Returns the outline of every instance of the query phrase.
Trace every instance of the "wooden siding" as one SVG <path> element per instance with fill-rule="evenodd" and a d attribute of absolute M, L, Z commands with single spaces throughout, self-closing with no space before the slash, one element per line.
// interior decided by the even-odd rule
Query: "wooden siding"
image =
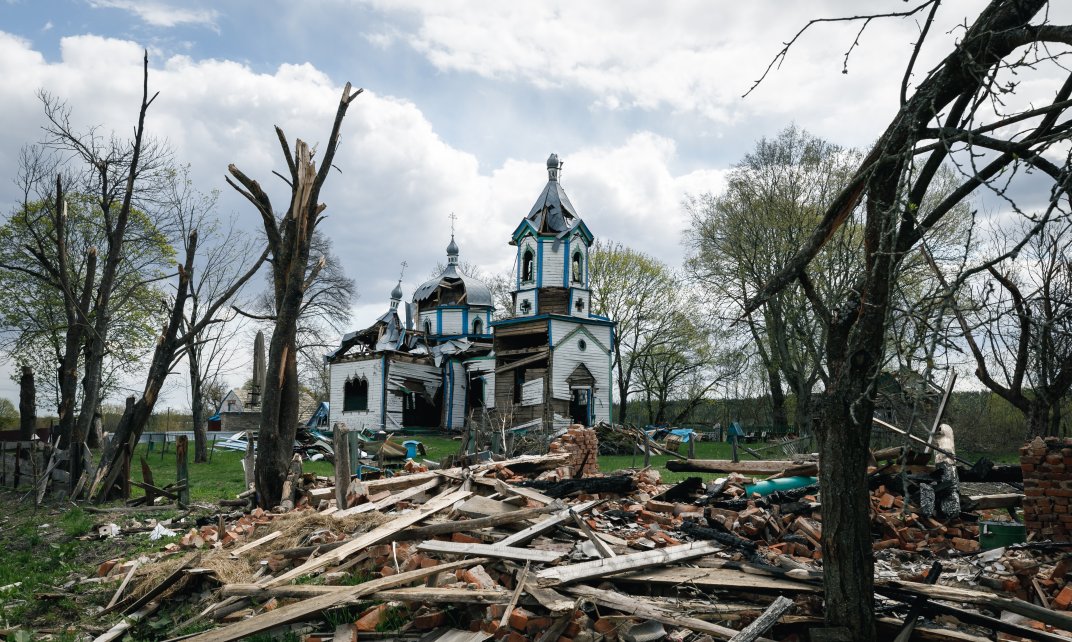
<path fill-rule="evenodd" d="M 430 363 L 412 363 L 397 361 L 390 361 L 388 369 L 388 382 L 386 398 L 387 404 L 387 430 L 399 430 L 402 426 L 403 402 L 403 395 L 401 388 L 409 388 L 406 384 L 407 380 L 411 382 L 416 381 L 422 383 L 430 397 L 434 397 L 436 392 L 442 384 L 441 369 Z"/>
<path fill-rule="evenodd" d="M 589 293 L 587 290 L 576 288 L 571 288 L 570 301 L 568 314 L 580 318 L 590 318 L 591 309 L 590 308 L 591 303 Z M 583 301 L 583 308 L 580 310 L 577 309 L 577 301 Z"/>
<path fill-rule="evenodd" d="M 594 389 L 592 394 L 593 414 L 596 422 L 610 419 L 611 363 L 609 350 L 610 328 L 602 325 L 584 325 L 568 321 L 555 319 L 550 322 L 553 341 L 552 398 L 568 402 L 573 397 L 567 379 L 579 364 L 584 364 L 595 380 Z M 579 349 L 581 339 L 586 345 L 584 350 Z"/>
<path fill-rule="evenodd" d="M 460 362 L 452 360 L 445 363 L 446 381 L 449 388 L 445 390 L 446 394 L 444 403 L 448 404 L 445 425 L 447 429 L 458 430 L 463 429 L 466 417 L 467 385 L 467 380 L 464 367 Z"/>
<path fill-rule="evenodd" d="M 542 246 L 542 265 L 540 285 L 544 287 L 562 286 L 564 279 L 564 272 L 566 261 L 564 256 L 566 243 L 562 240 L 551 238 L 541 238 L 540 242 Z"/>

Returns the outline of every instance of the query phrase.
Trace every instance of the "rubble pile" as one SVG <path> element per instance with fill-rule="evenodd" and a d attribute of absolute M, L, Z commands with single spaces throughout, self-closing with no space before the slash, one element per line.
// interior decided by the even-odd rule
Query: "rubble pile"
<path fill-rule="evenodd" d="M 593 431 L 572 429 L 548 453 L 436 470 L 411 462 L 393 478 L 351 480 L 337 493 L 330 478 L 297 474 L 289 512 L 242 510 L 196 524 L 168 524 L 181 537 L 165 549 L 166 571 L 150 572 L 157 560 L 134 563 L 115 560 L 108 574 L 133 578 L 131 591 L 105 611 L 126 616 L 116 627 L 136 627 L 158 608 L 189 603 L 184 621 L 174 621 L 168 638 L 195 632 L 184 640 L 223 642 L 261 635 L 319 641 L 376 639 L 533 642 L 702 641 L 712 639 L 809 640 L 809 630 L 822 624 L 822 496 L 814 482 L 761 495 L 755 479 L 735 472 L 706 482 L 700 476 L 667 485 L 651 468 L 598 475 L 590 466 L 599 447 Z M 880 638 L 894 639 L 911 607 L 924 617 L 915 630 L 927 640 L 982 640 L 989 629 L 1030 639 L 1060 639 L 1072 626 L 1071 558 L 1059 547 L 1037 545 L 979 553 L 977 513 L 947 517 L 920 507 L 920 491 L 936 473 L 915 461 L 894 484 L 888 467 L 876 467 L 871 502 Z M 933 585 L 924 578 L 935 559 L 946 566 Z M 949 490 L 938 482 L 936 494 Z"/>

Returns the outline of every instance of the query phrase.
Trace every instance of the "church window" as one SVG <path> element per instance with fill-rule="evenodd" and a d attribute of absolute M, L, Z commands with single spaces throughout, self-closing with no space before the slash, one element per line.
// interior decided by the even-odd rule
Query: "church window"
<path fill-rule="evenodd" d="M 473 325 L 473 335 L 479 335 L 483 333 L 483 325 L 482 320 L 478 318 L 478 319 L 474 320 Z"/>
<path fill-rule="evenodd" d="M 343 411 L 368 411 L 368 381 L 363 378 L 347 379 L 344 385 L 344 390 Z"/>
<path fill-rule="evenodd" d="M 432 333 L 432 328 L 431 321 L 426 319 L 424 322 L 424 332 L 426 336 L 430 336 Z"/>
<path fill-rule="evenodd" d="M 578 298 L 575 303 L 575 307 L 578 312 L 583 312 L 584 310 L 585 305 L 584 300 L 583 298 Z"/>
<path fill-rule="evenodd" d="M 523 254 L 522 263 L 521 280 L 524 282 L 530 282 L 534 281 L 534 254 L 531 248 L 526 248 Z"/>
<path fill-rule="evenodd" d="M 578 349 L 581 351 L 585 351 L 587 347 L 586 341 L 584 339 L 580 339 L 578 343 Z"/>
<path fill-rule="evenodd" d="M 524 314 L 528 314 L 531 310 L 531 304 L 528 299 L 524 299 L 520 305 L 520 311 Z"/>
<path fill-rule="evenodd" d="M 584 279 L 583 266 L 583 258 L 581 252 L 578 251 L 573 254 L 571 262 L 571 281 L 577 283 L 583 283 Z"/>

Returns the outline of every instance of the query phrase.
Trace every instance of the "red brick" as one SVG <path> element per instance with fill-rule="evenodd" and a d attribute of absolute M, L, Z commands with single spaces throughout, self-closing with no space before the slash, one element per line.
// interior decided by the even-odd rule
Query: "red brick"
<path fill-rule="evenodd" d="M 1059 592 L 1052 602 L 1053 607 L 1062 610 L 1067 610 L 1072 602 L 1072 584 L 1068 584 Z"/>
<path fill-rule="evenodd" d="M 535 617 L 533 613 L 521 607 L 516 607 L 511 613 L 509 619 L 509 623 L 511 627 L 519 631 L 526 631 L 529 620 Z"/>
<path fill-rule="evenodd" d="M 457 532 L 452 535 L 451 540 L 458 543 L 464 543 L 479 544 L 484 542 L 481 539 L 464 534 L 464 533 Z"/>

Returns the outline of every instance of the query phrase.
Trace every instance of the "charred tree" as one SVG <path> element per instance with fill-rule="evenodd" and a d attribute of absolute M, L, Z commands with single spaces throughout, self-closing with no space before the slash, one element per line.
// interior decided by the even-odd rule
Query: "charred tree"
<path fill-rule="evenodd" d="M 332 161 L 337 150 L 342 123 L 349 105 L 362 91 L 346 84 L 337 109 L 331 134 L 318 170 L 309 144 L 297 139 L 293 155 L 282 129 L 275 128 L 289 171 L 289 178 L 283 178 L 291 188 L 290 208 L 278 218 L 269 197 L 258 182 L 245 175 L 233 164 L 229 166 L 228 183 L 249 200 L 260 213 L 271 257 L 274 310 L 274 326 L 269 346 L 261 405 L 261 421 L 255 471 L 258 504 L 268 508 L 279 503 L 289 470 L 297 425 L 299 384 L 297 362 L 297 343 L 298 323 L 305 293 L 323 260 L 310 268 L 310 249 L 316 227 L 326 206 L 318 202 L 320 191 L 332 166 Z"/>

